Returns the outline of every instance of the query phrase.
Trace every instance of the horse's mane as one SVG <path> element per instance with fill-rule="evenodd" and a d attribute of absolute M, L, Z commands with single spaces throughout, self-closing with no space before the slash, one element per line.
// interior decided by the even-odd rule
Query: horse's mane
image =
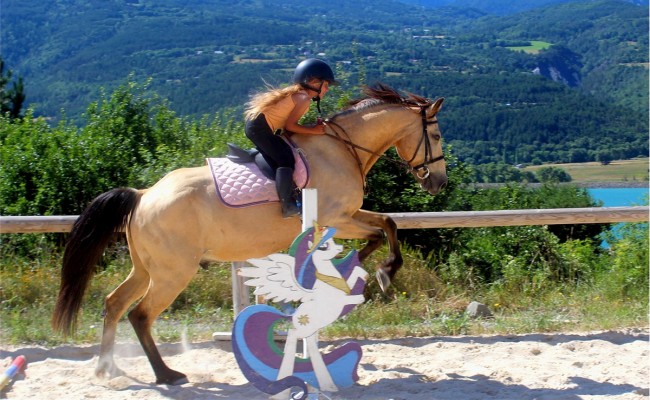
<path fill-rule="evenodd" d="M 413 106 L 421 106 L 430 105 L 431 101 L 427 98 L 410 93 L 407 93 L 405 98 L 398 91 L 387 85 L 382 83 L 377 83 L 371 87 L 366 87 L 363 89 L 364 97 L 350 101 L 348 109 L 353 109 L 358 110 L 373 106 L 381 103 L 386 104 L 396 104 L 403 105 L 408 107 Z"/>

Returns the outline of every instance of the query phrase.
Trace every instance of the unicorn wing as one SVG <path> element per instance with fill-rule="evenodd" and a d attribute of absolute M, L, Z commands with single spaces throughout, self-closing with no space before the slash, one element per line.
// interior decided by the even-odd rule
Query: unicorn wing
<path fill-rule="evenodd" d="M 254 295 L 263 295 L 268 300 L 276 302 L 306 301 L 311 295 L 312 291 L 306 289 L 299 284 L 295 277 L 294 272 L 295 260 L 292 256 L 285 254 L 273 254 L 263 259 L 252 259 L 246 260 L 255 267 L 244 267 L 239 269 L 238 274 L 241 276 L 251 278 L 246 281 L 244 285 L 256 287 Z"/>

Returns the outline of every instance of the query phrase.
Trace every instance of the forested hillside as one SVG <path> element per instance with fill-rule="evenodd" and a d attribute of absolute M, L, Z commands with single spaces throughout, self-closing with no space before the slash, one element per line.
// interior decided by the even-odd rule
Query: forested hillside
<path fill-rule="evenodd" d="M 504 15 L 512 14 L 550 5 L 570 2 L 574 0 L 527 0 L 523 1 L 501 0 L 491 0 L 487 1 L 483 0 L 402 0 L 404 3 L 420 5 L 425 7 L 436 8 L 444 7 L 465 8 L 471 8 L 485 12 L 489 14 Z M 647 1 L 643 0 L 626 0 L 632 3 L 639 5 L 647 5 Z"/>
<path fill-rule="evenodd" d="M 61 0 L 56 2 L 6 0 L 2 2 L 1 48 L 6 67 L 25 80 L 26 103 L 35 109 L 35 114 L 57 119 L 72 118 L 83 124 L 84 109 L 98 98 L 100 86 L 110 91 L 130 78 L 144 82 L 151 78 L 150 88 L 168 100 L 178 114 L 193 117 L 215 114 L 226 108 L 241 107 L 251 92 L 261 88 L 264 80 L 276 85 L 286 82 L 297 62 L 306 56 L 319 56 L 334 64 L 346 90 L 352 90 L 356 85 L 381 80 L 398 88 L 427 96 L 448 98 L 441 115 L 442 133 L 460 159 L 473 163 L 502 162 L 506 163 L 580 161 L 595 160 L 604 155 L 616 159 L 648 154 L 648 7 L 616 0 L 578 2 L 520 1 L 530 12 L 512 14 L 516 9 L 493 11 L 507 16 L 490 16 L 486 10 L 459 7 L 471 1 L 440 1 L 437 8 L 386 0 L 309 2 L 302 0 L 272 0 L 248 1 L 202 0 L 157 2 L 150 0 Z"/>

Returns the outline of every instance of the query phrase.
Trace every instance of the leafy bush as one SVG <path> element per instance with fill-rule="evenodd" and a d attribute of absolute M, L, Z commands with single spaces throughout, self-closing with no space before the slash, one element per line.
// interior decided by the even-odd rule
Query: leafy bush
<path fill-rule="evenodd" d="M 538 170 L 536 174 L 540 182 L 550 183 L 569 182 L 572 180 L 570 175 L 565 171 L 561 168 L 557 167 L 543 167 Z"/>
<path fill-rule="evenodd" d="M 650 250 L 648 223 L 629 223 L 621 225 L 616 234 L 610 234 L 607 240 L 611 247 L 609 267 L 602 269 L 600 278 L 606 286 L 609 296 L 616 298 L 641 294 L 647 297 L 649 283 L 648 279 L 650 271 L 649 248 Z"/>
<path fill-rule="evenodd" d="M 78 214 L 93 197 L 109 189 L 121 186 L 145 187 L 151 185 L 172 169 L 184 166 L 197 166 L 203 164 L 205 157 L 225 154 L 227 142 L 244 142 L 243 125 L 237 122 L 227 113 L 193 122 L 176 117 L 155 95 L 147 95 L 147 86 L 128 82 L 118 88 L 110 97 L 105 95 L 89 106 L 86 115 L 87 123 L 82 129 L 64 121 L 51 128 L 43 118 L 34 118 L 30 111 L 24 119 L 12 123 L 2 120 L 0 159 L 3 167 L 0 171 L 0 213 L 7 215 L 55 215 Z"/>

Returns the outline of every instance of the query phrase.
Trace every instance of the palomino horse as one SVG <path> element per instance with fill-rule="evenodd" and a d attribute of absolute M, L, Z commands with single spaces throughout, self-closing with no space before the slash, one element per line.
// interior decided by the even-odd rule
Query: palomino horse
<path fill-rule="evenodd" d="M 151 364 L 158 383 L 178 384 L 188 381 L 185 375 L 166 366 L 151 335 L 151 326 L 160 313 L 167 308 L 188 284 L 203 261 L 238 261 L 262 257 L 287 248 L 301 231 L 300 218 L 282 219 L 279 202 L 243 208 L 229 208 L 219 201 L 208 166 L 174 170 L 148 189 L 117 188 L 99 195 L 80 216 L 73 226 L 63 257 L 62 280 L 52 322 L 54 328 L 67 334 L 74 331 L 83 295 L 94 272 L 96 263 L 114 233 L 122 230 L 126 232 L 133 268 L 126 280 L 106 297 L 104 325 L 96 374 L 100 376 L 114 376 L 121 373 L 113 361 L 113 349 L 118 320 L 136 300 L 142 299 L 129 313 L 128 317 Z M 311 172 L 309 187 L 318 188 L 318 224 L 336 228 L 338 238 L 366 239 L 368 244 L 358 253 L 361 262 L 387 239 L 390 253 L 378 270 L 385 279 L 392 278 L 403 262 L 396 234 L 396 225 L 392 219 L 382 214 L 361 210 L 367 173 L 386 149 L 394 146 L 404 165 L 428 193 L 435 194 L 445 186 L 447 178 L 436 114 L 441 107 L 442 99 L 431 101 L 415 95 L 404 97 L 386 86 L 380 85 L 375 89 L 367 89 L 367 97 L 349 109 L 334 116 L 327 122 L 326 135 L 293 135 L 292 139 L 306 153 Z"/>

